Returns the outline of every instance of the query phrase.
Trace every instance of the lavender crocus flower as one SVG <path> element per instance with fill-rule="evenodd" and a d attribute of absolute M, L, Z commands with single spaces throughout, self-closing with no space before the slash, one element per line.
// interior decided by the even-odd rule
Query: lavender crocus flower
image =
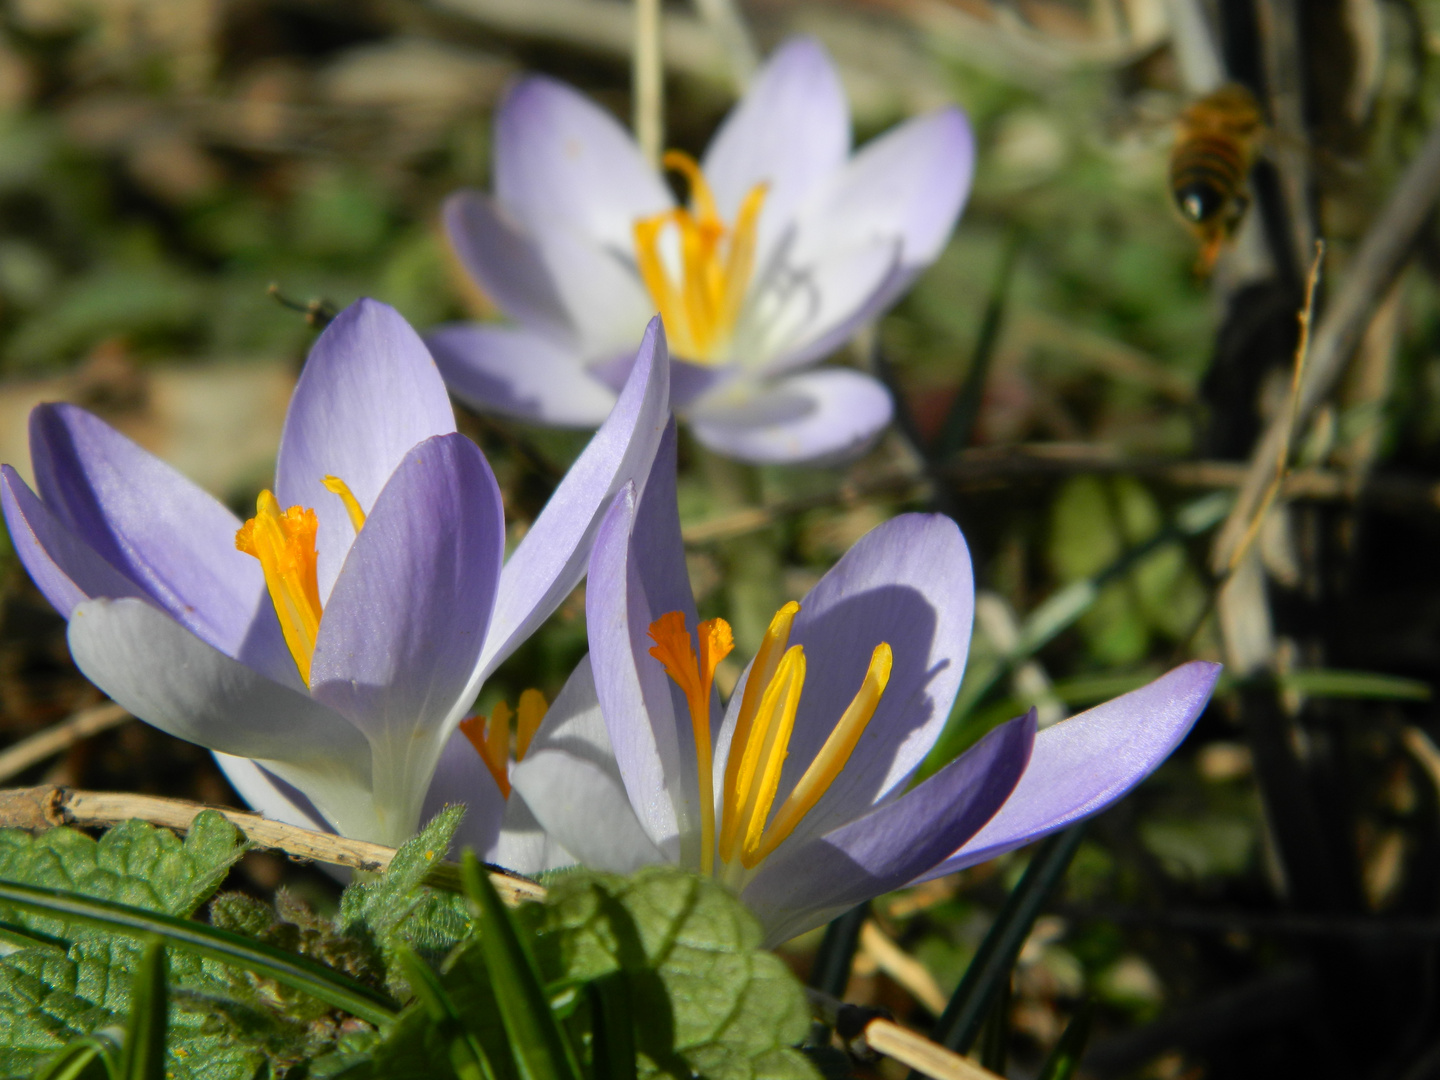
<path fill-rule="evenodd" d="M 698 624 L 687 578 L 675 505 L 673 433 L 661 447 L 642 498 L 625 491 L 609 510 L 592 552 L 586 604 L 591 651 L 558 699 L 513 779 L 545 829 L 583 864 L 623 872 L 651 862 L 675 862 L 715 876 L 733 888 L 763 921 L 773 945 L 875 895 L 992 858 L 1098 812 L 1149 774 L 1184 737 L 1210 696 L 1220 666 L 1192 662 L 1135 691 L 1037 733 L 1033 713 L 1002 725 L 961 756 L 913 788 L 909 783 L 944 726 L 965 665 L 972 620 L 973 587 L 967 547 L 953 520 L 913 513 L 886 522 L 863 537 L 800 603 L 782 607 L 717 725 L 719 702 L 711 676 L 731 644 L 722 619 Z"/>
<path fill-rule="evenodd" d="M 444 211 L 451 242 L 466 268 L 514 324 L 453 324 L 431 332 L 427 340 L 453 392 L 476 407 L 554 426 L 591 427 L 605 418 L 630 362 L 630 345 L 653 312 L 661 312 L 676 365 L 672 403 L 700 441 L 721 454 L 753 462 L 802 462 L 843 457 L 861 451 L 892 417 L 891 397 L 875 379 L 846 368 L 806 371 L 893 304 L 944 247 L 968 192 L 973 170 L 973 138 L 964 114 L 953 106 L 908 121 L 852 154 L 848 108 L 834 67 L 818 42 L 799 38 L 778 49 L 716 134 L 701 162 L 672 151 L 663 163 L 688 184 L 689 206 L 677 206 L 667 185 L 612 116 L 561 82 L 529 77 L 512 87 L 496 115 L 493 195 L 470 191 L 451 196 Z"/>
<path fill-rule="evenodd" d="M 441 377 L 419 337 L 392 308 L 364 299 L 342 312 L 316 342 L 290 403 L 278 456 L 275 493 L 262 493 L 255 517 L 245 523 L 190 481 L 84 410 L 68 405 L 41 405 L 31 414 L 31 446 L 38 496 L 6 465 L 0 494 L 14 546 L 38 587 L 69 621 L 68 644 L 81 671 L 135 715 L 174 735 L 211 749 L 250 804 L 283 820 L 393 845 L 409 837 L 423 816 L 449 800 L 471 804 L 463 840 L 492 857 L 532 870 L 552 856 L 519 799 L 507 803 L 478 746 L 457 728 L 485 678 L 549 615 L 580 579 L 601 514 L 619 488 L 647 475 L 668 415 L 668 365 L 658 320 L 648 331 L 618 404 L 507 562 L 500 491 L 480 449 L 459 433 Z"/>

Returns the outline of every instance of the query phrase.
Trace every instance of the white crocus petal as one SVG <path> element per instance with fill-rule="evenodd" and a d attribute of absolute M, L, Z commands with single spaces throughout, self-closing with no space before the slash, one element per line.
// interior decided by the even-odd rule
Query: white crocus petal
<path fill-rule="evenodd" d="M 68 640 L 73 657 L 83 673 L 129 711 L 178 738 L 228 753 L 253 759 L 310 795 L 317 808 L 346 836 L 374 836 L 379 832 L 370 787 L 370 750 L 363 736 L 338 714 L 306 696 L 271 681 L 206 644 L 145 601 L 95 599 L 78 605 L 69 623 Z"/>
<path fill-rule="evenodd" d="M 248 806 L 265 817 L 291 825 L 320 832 L 332 832 L 331 828 L 303 795 L 249 759 L 215 751 L 211 754 L 228 781 Z"/>
<path fill-rule="evenodd" d="M 643 829 L 631 805 L 612 748 L 596 694 L 589 656 L 583 659 L 548 712 L 525 757 L 512 771 L 512 784 L 544 829 L 583 865 L 619 873 L 630 873 L 642 866 L 667 861 Z"/>

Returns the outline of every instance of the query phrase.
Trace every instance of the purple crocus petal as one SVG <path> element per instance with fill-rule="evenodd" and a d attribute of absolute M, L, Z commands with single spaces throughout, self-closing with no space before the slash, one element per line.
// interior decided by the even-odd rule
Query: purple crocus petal
<path fill-rule="evenodd" d="M 311 695 L 350 719 L 368 738 L 375 751 L 374 788 L 378 807 L 399 808 L 391 829 L 406 832 L 415 826 L 425 793 L 420 778 L 427 780 L 469 697 L 465 690 L 480 652 L 493 608 L 503 552 L 503 511 L 498 487 L 481 451 L 463 435 L 436 436 L 413 447 L 381 491 L 348 556 L 321 619 L 310 676 Z"/>
<path fill-rule="evenodd" d="M 565 222 L 547 218 L 530 223 L 529 234 L 569 315 L 577 348 L 583 348 L 589 361 L 610 357 L 633 345 L 657 307 L 633 268 L 633 254 L 605 245 Z"/>
<path fill-rule="evenodd" d="M 961 679 L 968 651 L 973 611 L 973 579 L 967 545 L 954 521 L 942 515 L 906 514 L 879 525 L 859 540 L 802 601 L 789 640 L 803 647 L 809 666 L 777 798 L 785 797 L 816 755 L 860 687 L 875 647 L 885 641 L 892 647 L 893 663 L 888 685 L 856 749 L 823 798 L 801 822 L 794 835 L 797 840 L 820 835 L 860 815 L 902 789 L 940 734 Z"/>
<path fill-rule="evenodd" d="M 254 759 L 305 793 L 343 835 L 372 836 L 375 818 L 370 796 L 371 752 L 365 738 L 343 717 L 312 698 L 267 679 L 204 642 L 152 605 L 137 599 L 93 599 L 76 606 L 69 623 L 68 642 L 77 665 L 88 678 L 134 715 L 178 738 L 233 755 Z"/>
<path fill-rule="evenodd" d="M 674 202 L 660 177 L 646 162 L 631 137 L 615 118 L 567 85 L 546 77 L 532 76 L 515 83 L 500 105 L 495 122 L 495 198 L 529 230 L 538 222 L 564 222 L 603 246 L 627 253 L 633 250 L 632 227 L 636 218 L 665 212 Z"/>
<path fill-rule="evenodd" d="M 506 315 L 558 342 L 573 341 L 573 326 L 546 263 L 529 236 L 482 192 L 462 191 L 451 195 L 444 204 L 443 219 L 451 245 L 467 271 Z"/>
<path fill-rule="evenodd" d="M 512 769 L 512 784 L 547 833 L 586 867 L 628 874 L 642 866 L 666 861 L 641 825 L 632 807 L 601 711 L 589 656 L 581 661 L 544 718 L 524 759 Z"/>
<path fill-rule="evenodd" d="M 881 239 L 898 238 L 902 244 L 902 264 L 907 267 L 927 265 L 937 257 L 950 236 L 970 188 L 974 166 L 974 136 L 963 111 L 950 107 L 907 121 L 867 144 L 811 203 L 797 225 L 795 258 L 802 264 L 813 258 L 825 257 Z"/>
<path fill-rule="evenodd" d="M 1012 794 L 1030 756 L 1035 733 L 1034 710 L 1029 715 L 1013 720 L 992 731 L 967 752 L 905 795 L 807 842 L 792 837 L 764 862 L 756 876 L 744 889 L 741 896 L 764 923 L 768 947 L 824 922 L 859 902 L 902 886 L 944 858 L 955 842 L 973 836 Z"/>
<path fill-rule="evenodd" d="M 67 618 L 79 603 L 95 596 L 148 598 L 141 588 L 98 555 L 90 546 L 61 524 L 11 467 L 0 465 L 0 501 L 11 540 L 22 563 L 37 586 L 61 615 Z"/>
<path fill-rule="evenodd" d="M 724 220 L 733 222 L 748 192 L 759 183 L 768 187 L 759 226 L 755 265 L 764 266 L 773 247 L 814 187 L 842 168 L 849 153 L 851 136 L 849 112 L 839 78 L 824 48 L 811 37 L 791 40 L 773 53 L 741 100 L 723 122 L 706 151 L 702 166 Z"/>
<path fill-rule="evenodd" d="M 735 363 L 753 375 L 780 372 L 810 363 L 839 347 L 878 311 L 877 298 L 883 295 L 898 272 L 901 249 L 898 237 L 867 242 L 853 249 L 802 262 L 790 251 L 782 251 L 763 281 L 753 287 L 749 303 L 730 350 Z"/>
<path fill-rule="evenodd" d="M 340 499 L 323 486 L 323 477 L 333 475 L 345 482 L 367 514 L 394 470 L 416 444 L 432 436 L 455 432 L 453 411 L 440 374 L 419 336 L 392 307 L 364 298 L 342 311 L 321 335 L 310 354 L 290 403 L 278 455 L 275 493 L 283 508 L 296 505 L 315 509 L 319 522 L 317 575 L 321 600 L 326 602 L 355 534 Z"/>
<path fill-rule="evenodd" d="M 692 432 L 701 443 L 727 456 L 755 463 L 828 463 L 852 458 L 864 452 L 890 421 L 894 405 L 887 389 L 870 376 L 850 370 L 836 368 L 790 375 L 755 391 L 752 396 L 726 408 L 698 403 L 690 418 Z"/>
<path fill-rule="evenodd" d="M 615 392 L 589 375 L 574 352 L 529 328 L 458 322 L 429 331 L 425 339 L 452 394 L 479 412 L 496 412 L 524 421 L 559 427 L 595 428 L 604 421 L 616 401 Z"/>
<path fill-rule="evenodd" d="M 1012 797 L 984 828 L 942 863 L 923 875 L 924 880 L 975 865 L 1031 842 L 1103 810 L 1148 776 L 1182 741 L 1208 702 L 1222 666 L 1198 661 L 1184 664 L 1145 686 L 1050 727 L 1037 735 L 1033 756 Z"/>
<path fill-rule="evenodd" d="M 602 513 L 615 493 L 630 481 L 644 481 L 668 419 L 669 365 L 661 321 L 655 317 L 648 326 L 629 377 L 609 417 L 567 473 L 546 506 L 503 568 L 491 629 L 468 692 L 475 694 L 483 680 L 557 608 L 584 575 L 590 547 Z"/>
<path fill-rule="evenodd" d="M 259 562 L 235 549 L 235 534 L 242 523 L 226 507 L 181 474 L 82 408 L 66 404 L 39 405 L 30 415 L 31 454 L 39 494 L 56 519 L 181 624 L 219 650 L 246 663 L 268 677 L 299 689 L 301 685 L 267 596 Z"/>
<path fill-rule="evenodd" d="M 463 804 L 468 808 L 454 839 L 453 851 L 469 846 L 484 861 L 493 861 L 506 809 L 506 800 L 477 751 L 464 734 L 457 730 L 445 742 L 422 806 L 419 821 L 425 823 L 448 804 Z"/>
<path fill-rule="evenodd" d="M 231 785 L 249 807 L 269 819 L 320 832 L 333 832 L 331 827 L 303 794 L 249 759 L 212 750 L 213 757 Z"/>
<path fill-rule="evenodd" d="M 678 721 L 668 679 L 661 665 L 646 654 L 645 634 L 658 612 L 651 611 L 630 542 L 637 508 L 633 486 L 619 493 L 603 522 L 592 549 L 586 593 L 586 617 L 597 696 L 628 798 L 648 838 L 672 861 L 680 861 L 693 845 L 698 864 L 698 807 L 686 801 L 685 772 L 694 773 L 693 752 L 688 759 L 681 753 Z"/>

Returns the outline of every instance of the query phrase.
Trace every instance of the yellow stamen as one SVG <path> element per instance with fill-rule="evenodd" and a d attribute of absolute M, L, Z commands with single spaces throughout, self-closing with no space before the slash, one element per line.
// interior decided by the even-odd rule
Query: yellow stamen
<path fill-rule="evenodd" d="M 720 851 L 722 862 L 733 862 L 737 856 L 740 839 L 738 813 L 748 797 L 748 777 L 742 784 L 741 769 L 742 750 L 748 743 L 754 720 L 765 692 L 773 681 L 786 648 L 794 619 L 800 610 L 800 605 L 792 601 L 783 606 L 774 616 L 751 666 L 731 743 L 724 781 Z"/>
<path fill-rule="evenodd" d="M 525 689 L 519 698 L 515 758 L 517 762 L 523 760 L 531 742 L 547 711 L 548 705 L 542 693 L 535 689 Z"/>
<path fill-rule="evenodd" d="M 272 492 L 264 490 L 257 499 L 257 513 L 237 531 L 235 542 L 237 549 L 258 559 L 288 647 L 304 682 L 309 685 L 311 665 L 322 612 L 317 583 L 315 538 L 319 523 L 313 510 L 296 506 L 282 511 Z"/>
<path fill-rule="evenodd" d="M 756 854 L 779 783 L 806 672 L 806 664 L 802 646 L 796 645 L 787 650 L 772 681 L 763 698 L 743 754 L 740 775 L 745 794 L 740 810 L 740 827 L 742 831 L 741 862 L 746 869 L 754 868 L 758 860 Z M 733 797 L 739 793 L 735 792 L 726 792 Z"/>
<path fill-rule="evenodd" d="M 656 643 L 649 653 L 660 662 L 685 695 L 690 714 L 696 748 L 701 818 L 701 865 L 703 873 L 710 874 L 713 868 L 715 837 L 712 749 L 710 730 L 710 706 L 715 668 L 734 647 L 730 625 L 722 619 L 708 620 L 697 625 L 701 654 L 698 662 L 681 612 L 673 610 L 651 623 L 648 634 Z"/>
<path fill-rule="evenodd" d="M 365 524 L 366 516 L 358 501 L 345 482 L 338 477 L 327 475 L 322 480 L 324 487 L 341 498 L 353 527 L 354 531 L 358 534 Z"/>
<path fill-rule="evenodd" d="M 751 666 L 732 735 L 720 799 L 721 822 L 717 848 L 726 884 L 739 888 L 746 872 L 754 869 L 792 835 L 805 815 L 813 810 L 850 760 L 887 687 L 893 665 L 892 648 L 883 642 L 876 646 L 858 691 L 821 748 L 767 826 L 781 780 L 808 666 L 802 646 L 787 645 L 800 606 L 792 601 L 777 611 Z M 709 705 L 715 666 L 734 647 L 729 626 L 719 619 L 699 625 L 701 655 L 697 661 L 680 612 L 671 612 L 652 623 L 649 634 L 657 643 L 650 651 L 685 694 L 695 733 L 702 806 L 702 872 L 715 871 L 711 845 L 714 809 L 709 744 Z"/>
<path fill-rule="evenodd" d="M 780 808 L 752 855 L 747 841 L 745 867 L 749 867 L 769 856 L 794 830 L 801 820 L 815 805 L 844 767 L 875 711 L 888 683 L 892 667 L 892 652 L 888 643 L 882 643 L 875 648 L 862 686 L 821 749 Z"/>
<path fill-rule="evenodd" d="M 757 230 L 767 191 L 766 184 L 755 185 L 745 197 L 732 230 L 721 220 L 712 191 L 695 159 L 679 151 L 669 151 L 662 157 L 664 167 L 684 175 L 690 191 L 691 209 L 675 209 L 635 221 L 633 229 L 637 268 L 665 325 L 672 353 L 692 362 L 713 363 L 721 360 L 742 310 L 753 272 Z M 678 284 L 673 281 L 660 253 L 660 241 L 667 227 L 673 225 L 679 231 L 680 275 Z"/>

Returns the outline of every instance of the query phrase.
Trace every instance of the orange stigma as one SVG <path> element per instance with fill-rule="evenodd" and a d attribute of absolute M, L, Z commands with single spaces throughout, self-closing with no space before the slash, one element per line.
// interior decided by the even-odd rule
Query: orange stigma
<path fill-rule="evenodd" d="M 758 224 L 768 188 L 763 183 L 753 187 L 743 200 L 733 227 L 727 227 L 719 215 L 714 196 L 697 162 L 687 154 L 669 150 L 661 160 L 665 168 L 683 174 L 690 188 L 691 205 L 637 220 L 633 227 L 637 267 L 664 324 L 672 353 L 695 363 L 714 363 L 722 359 L 740 315 L 753 274 Z M 680 281 L 673 280 L 660 250 L 662 237 L 671 224 L 678 230 Z"/>
<path fill-rule="evenodd" d="M 514 734 L 515 742 L 514 759 L 517 763 L 523 759 L 549 706 L 539 690 L 527 689 L 519 696 L 518 717 L 503 700 L 496 704 L 488 718 L 479 714 L 463 719 L 458 727 L 480 756 L 504 798 L 508 800 L 511 790 L 509 775 L 512 718 L 516 720 Z"/>

